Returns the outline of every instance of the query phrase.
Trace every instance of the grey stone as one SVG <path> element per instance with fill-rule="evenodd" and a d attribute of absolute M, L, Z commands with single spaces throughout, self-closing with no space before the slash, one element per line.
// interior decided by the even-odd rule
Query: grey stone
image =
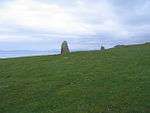
<path fill-rule="evenodd" d="M 61 55 L 67 54 L 70 53 L 70 52 L 67 41 L 64 41 L 61 46 Z"/>
<path fill-rule="evenodd" d="M 101 50 L 105 50 L 105 47 L 103 46 L 101 46 Z"/>

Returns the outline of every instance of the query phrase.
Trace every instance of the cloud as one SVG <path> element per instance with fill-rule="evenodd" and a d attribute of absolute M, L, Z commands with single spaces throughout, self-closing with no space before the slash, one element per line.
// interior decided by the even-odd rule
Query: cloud
<path fill-rule="evenodd" d="M 149 15 L 150 7 L 150 0 L 125 0 L 127 1 L 119 0 L 61 0 L 57 0 L 53 1 L 49 0 L 4 0 L 3 1 L 1 5 L 0 14 L 0 43 L 7 42 L 38 42 L 42 40 L 44 42 L 51 40 L 59 39 L 61 40 L 65 38 L 69 39 L 77 39 L 91 37 L 91 38 L 98 37 L 107 37 L 111 41 L 122 40 L 126 39 L 131 40 L 135 37 L 141 36 L 141 38 L 145 36 L 150 36 L 149 32 L 150 26 L 150 13 Z"/>
<path fill-rule="evenodd" d="M 7 23 L 7 22 L 15 24 L 17 26 L 23 26 L 30 29 L 40 30 L 44 31 L 43 30 L 55 33 L 62 33 L 73 34 L 86 33 L 90 33 L 84 24 L 79 21 L 76 17 L 70 16 L 70 14 L 65 11 L 65 8 L 56 4 L 49 4 L 43 3 L 33 0 L 16 0 L 12 2 L 8 2 L 4 8 L 0 10 L 0 17 L 1 17 L 0 21 L 3 23 Z"/>
<path fill-rule="evenodd" d="M 11 1 L 7 2 L 0 11 L 0 22 L 3 23 L 8 23 L 12 24 L 16 26 L 22 26 L 29 29 L 36 30 L 46 31 L 50 33 L 69 34 L 79 35 L 84 34 L 94 35 L 98 33 L 105 32 L 116 34 L 120 34 L 124 35 L 126 31 L 122 28 L 120 22 L 119 23 L 119 18 L 113 11 L 113 9 L 111 5 L 106 2 L 102 1 L 97 3 L 93 2 L 92 2 L 77 0 L 72 7 L 64 7 L 58 4 L 46 4 L 46 3 L 34 0 L 13 0 L 15 1 Z"/>

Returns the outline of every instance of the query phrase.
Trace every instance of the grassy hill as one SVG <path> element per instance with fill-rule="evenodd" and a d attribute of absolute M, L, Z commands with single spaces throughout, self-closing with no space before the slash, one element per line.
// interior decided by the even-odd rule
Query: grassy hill
<path fill-rule="evenodd" d="M 58 55 L 56 56 L 45 56 L 22 58 L 6 59 L 0 60 L 0 113 L 150 113 L 150 44 L 144 44 L 142 45 L 138 45 L 115 48 L 103 51 L 78 52 L 63 56 Z"/>

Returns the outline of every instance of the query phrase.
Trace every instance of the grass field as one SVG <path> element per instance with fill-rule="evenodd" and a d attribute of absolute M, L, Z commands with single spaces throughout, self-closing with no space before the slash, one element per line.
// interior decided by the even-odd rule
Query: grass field
<path fill-rule="evenodd" d="M 138 45 L 115 48 L 103 51 L 99 51 L 79 52 L 73 53 L 63 56 L 59 55 L 53 56 L 44 56 L 23 58 L 3 59 L 0 60 L 0 113 L 150 113 L 150 44 L 144 44 L 142 45 Z"/>

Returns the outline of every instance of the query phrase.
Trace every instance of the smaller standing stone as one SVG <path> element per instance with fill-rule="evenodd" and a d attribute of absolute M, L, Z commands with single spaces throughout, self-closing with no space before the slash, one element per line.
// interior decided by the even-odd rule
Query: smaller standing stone
<path fill-rule="evenodd" d="M 70 52 L 67 41 L 64 41 L 61 46 L 61 55 L 63 55 L 69 53 L 70 53 Z"/>
<path fill-rule="evenodd" d="M 105 48 L 104 46 L 101 46 L 101 49 L 102 51 L 106 49 Z"/>

